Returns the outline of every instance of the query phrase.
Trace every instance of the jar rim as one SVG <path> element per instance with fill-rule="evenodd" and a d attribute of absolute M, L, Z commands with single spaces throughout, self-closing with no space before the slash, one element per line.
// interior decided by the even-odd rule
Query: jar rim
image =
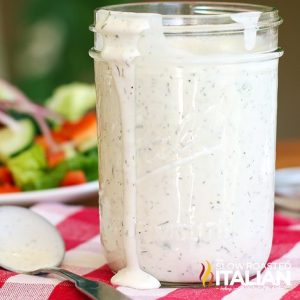
<path fill-rule="evenodd" d="M 124 4 L 111 5 L 98 8 L 94 11 L 96 16 L 104 10 L 111 11 L 117 13 L 156 14 L 160 14 L 162 18 L 165 34 L 177 34 L 181 32 L 183 27 L 185 27 L 185 32 L 208 32 L 241 31 L 245 29 L 243 25 L 234 21 L 232 15 L 241 13 L 260 12 L 259 22 L 252 26 L 258 30 L 278 26 L 283 22 L 278 14 L 278 10 L 274 7 L 262 5 L 241 3 L 223 2 L 181 1 L 172 2 L 164 1 L 161 2 L 140 2 Z"/>

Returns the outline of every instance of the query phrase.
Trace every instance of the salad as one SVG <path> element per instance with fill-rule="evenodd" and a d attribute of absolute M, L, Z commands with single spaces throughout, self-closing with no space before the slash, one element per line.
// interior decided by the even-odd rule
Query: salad
<path fill-rule="evenodd" d="M 94 86 L 82 83 L 74 83 L 58 87 L 47 101 L 45 106 L 38 105 L 29 100 L 19 89 L 0 78 L 0 193 L 11 193 L 25 191 L 41 190 L 80 184 L 98 179 L 97 123 L 95 109 L 96 96 Z"/>

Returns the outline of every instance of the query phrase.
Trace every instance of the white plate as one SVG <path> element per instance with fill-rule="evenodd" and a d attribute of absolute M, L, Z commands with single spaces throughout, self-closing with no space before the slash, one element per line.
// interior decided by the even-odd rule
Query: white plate
<path fill-rule="evenodd" d="M 276 170 L 275 181 L 275 190 L 276 194 L 283 196 L 290 197 L 299 197 L 300 199 L 300 168 L 298 167 L 295 167 L 291 168 L 287 168 Z"/>
<path fill-rule="evenodd" d="M 81 200 L 89 200 L 97 197 L 98 193 L 98 181 L 95 181 L 83 184 L 74 186 L 51 189 L 38 191 L 16 193 L 0 194 L 0 205 L 25 205 L 42 202 L 67 202 Z"/>
<path fill-rule="evenodd" d="M 290 212 L 299 216 L 300 208 L 300 167 L 295 167 L 293 168 L 288 168 L 280 169 L 276 171 L 275 182 L 275 191 L 276 195 L 275 199 L 275 203 L 278 209 L 284 209 Z"/>

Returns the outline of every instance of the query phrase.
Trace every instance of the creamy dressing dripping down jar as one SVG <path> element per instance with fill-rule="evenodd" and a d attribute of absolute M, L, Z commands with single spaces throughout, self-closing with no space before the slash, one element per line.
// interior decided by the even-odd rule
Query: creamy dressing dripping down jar
<path fill-rule="evenodd" d="M 255 274 L 268 259 L 272 241 L 273 219 L 275 142 L 277 98 L 278 60 L 283 51 L 278 48 L 278 26 L 282 22 L 276 9 L 258 5 L 204 2 L 161 2 L 118 5 L 97 9 L 95 13 L 95 23 L 91 28 L 95 37 L 94 48 L 89 52 L 95 62 L 95 77 L 98 101 L 99 133 L 101 238 L 109 265 L 116 274 L 112 279 L 112 283 L 138 288 L 159 288 L 159 281 L 187 283 L 200 282 L 199 276 L 204 262 L 210 262 L 214 274 L 217 265 L 230 266 L 237 265 L 250 274 Z"/>

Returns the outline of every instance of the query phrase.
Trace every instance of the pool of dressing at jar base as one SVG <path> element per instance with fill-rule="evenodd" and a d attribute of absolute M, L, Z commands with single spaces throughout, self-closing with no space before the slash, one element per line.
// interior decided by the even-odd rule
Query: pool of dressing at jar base
<path fill-rule="evenodd" d="M 155 278 L 147 273 L 143 271 L 138 267 L 130 269 L 131 268 L 125 267 L 118 271 L 117 274 L 112 277 L 111 282 L 112 284 L 130 287 L 138 289 L 152 289 L 159 288 L 160 286 L 160 282 Z"/>

